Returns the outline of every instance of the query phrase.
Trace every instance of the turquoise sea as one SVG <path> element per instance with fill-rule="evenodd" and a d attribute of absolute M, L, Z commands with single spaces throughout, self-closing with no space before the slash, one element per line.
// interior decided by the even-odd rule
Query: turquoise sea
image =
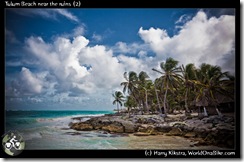
<path fill-rule="evenodd" d="M 82 132 L 69 129 L 69 123 L 74 122 L 80 122 L 71 118 L 78 117 L 86 117 L 82 119 L 85 120 L 92 116 L 100 116 L 106 114 L 110 114 L 114 111 L 6 111 L 5 118 L 5 127 L 6 132 L 10 130 L 17 130 L 23 137 L 26 143 L 26 149 L 30 150 L 41 149 L 104 149 L 115 149 L 117 148 L 111 145 L 116 144 L 116 139 L 120 135 L 114 135 L 103 132 L 92 131 L 88 132 Z"/>

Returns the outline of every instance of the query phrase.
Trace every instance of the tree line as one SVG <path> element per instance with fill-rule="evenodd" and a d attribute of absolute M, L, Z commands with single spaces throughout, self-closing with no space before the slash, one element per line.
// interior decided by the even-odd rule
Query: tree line
<path fill-rule="evenodd" d="M 164 62 L 161 62 L 160 69 L 152 68 L 153 71 L 159 75 L 153 82 L 145 71 L 141 71 L 138 75 L 135 71 L 125 72 L 124 75 L 125 81 L 120 84 L 123 88 L 123 93 L 120 91 L 116 91 L 113 95 L 114 99 L 113 104 L 117 104 L 117 108 L 119 113 L 119 106 L 123 105 L 128 108 L 128 113 L 132 109 L 138 109 L 142 114 L 147 113 L 154 112 L 166 115 L 173 112 L 175 110 L 184 110 L 187 114 L 194 108 L 202 106 L 211 106 L 215 108 L 219 115 L 218 105 L 228 100 L 234 101 L 234 85 L 235 77 L 230 75 L 228 72 L 222 72 L 221 67 L 203 63 L 202 63 L 198 69 L 194 64 L 190 63 L 185 66 L 183 65 L 179 66 L 177 61 L 170 57 Z"/>

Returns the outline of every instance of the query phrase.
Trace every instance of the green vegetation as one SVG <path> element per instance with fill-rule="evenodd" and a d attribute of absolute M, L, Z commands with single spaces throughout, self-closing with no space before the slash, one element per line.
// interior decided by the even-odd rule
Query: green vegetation
<path fill-rule="evenodd" d="M 142 114 L 157 113 L 166 114 L 171 113 L 175 110 L 183 110 L 188 113 L 202 106 L 207 107 L 214 107 L 219 115 L 221 114 L 218 108 L 219 104 L 230 101 L 230 102 L 234 102 L 234 84 L 235 78 L 227 73 L 229 72 L 222 72 L 220 67 L 204 63 L 197 69 L 194 64 L 183 65 L 179 66 L 177 61 L 172 58 L 167 58 L 166 61 L 160 64 L 160 69 L 152 68 L 153 71 L 159 74 L 159 77 L 152 81 L 146 72 L 142 71 L 138 74 L 134 71 L 126 72 L 124 74 L 125 81 L 121 83 L 125 95 L 127 95 L 125 100 L 122 92 L 116 91 L 113 95 L 115 99 L 113 104 L 117 103 L 121 105 L 125 101 L 124 106 L 128 108 L 129 114 L 132 109 L 138 111 Z"/>
<path fill-rule="evenodd" d="M 117 109 L 119 114 L 119 105 L 122 106 L 122 102 L 124 101 L 124 97 L 122 93 L 123 92 L 117 91 L 116 90 L 115 94 L 113 94 L 114 99 L 113 104 L 117 104 Z"/>

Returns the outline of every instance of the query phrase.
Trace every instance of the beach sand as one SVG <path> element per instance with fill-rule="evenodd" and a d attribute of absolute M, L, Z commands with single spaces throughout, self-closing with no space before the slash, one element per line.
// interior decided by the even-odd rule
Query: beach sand
<path fill-rule="evenodd" d="M 142 137 L 135 136 L 131 134 L 127 137 L 121 137 L 121 140 L 124 141 L 125 146 L 121 145 L 119 146 L 115 144 L 114 147 L 122 149 L 128 149 L 135 150 L 146 149 L 150 149 L 173 150 L 218 150 L 225 149 L 215 146 L 193 146 L 191 145 L 195 142 L 192 140 L 177 136 L 167 136 L 163 135 L 149 136 L 140 136 Z"/>

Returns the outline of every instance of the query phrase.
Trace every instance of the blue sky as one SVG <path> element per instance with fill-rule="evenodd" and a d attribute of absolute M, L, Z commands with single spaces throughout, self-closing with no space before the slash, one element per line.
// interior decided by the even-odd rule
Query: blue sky
<path fill-rule="evenodd" d="M 5 10 L 5 48 L 5 72 L 5 89 L 6 109 L 51 109 L 55 110 L 64 109 L 97 110 L 111 110 L 116 107 L 112 104 L 112 94 L 117 90 L 122 90 L 120 83 L 124 81 L 123 76 L 124 71 L 146 71 L 153 80 L 158 76 L 150 69 L 158 67 L 160 62 L 164 61 L 168 57 L 173 57 L 182 64 L 193 63 L 197 66 L 204 62 L 221 66 L 224 71 L 230 71 L 234 76 L 235 58 L 235 17 L 233 9 L 187 9 L 181 8 L 175 9 L 156 9 L 9 9 Z"/>

